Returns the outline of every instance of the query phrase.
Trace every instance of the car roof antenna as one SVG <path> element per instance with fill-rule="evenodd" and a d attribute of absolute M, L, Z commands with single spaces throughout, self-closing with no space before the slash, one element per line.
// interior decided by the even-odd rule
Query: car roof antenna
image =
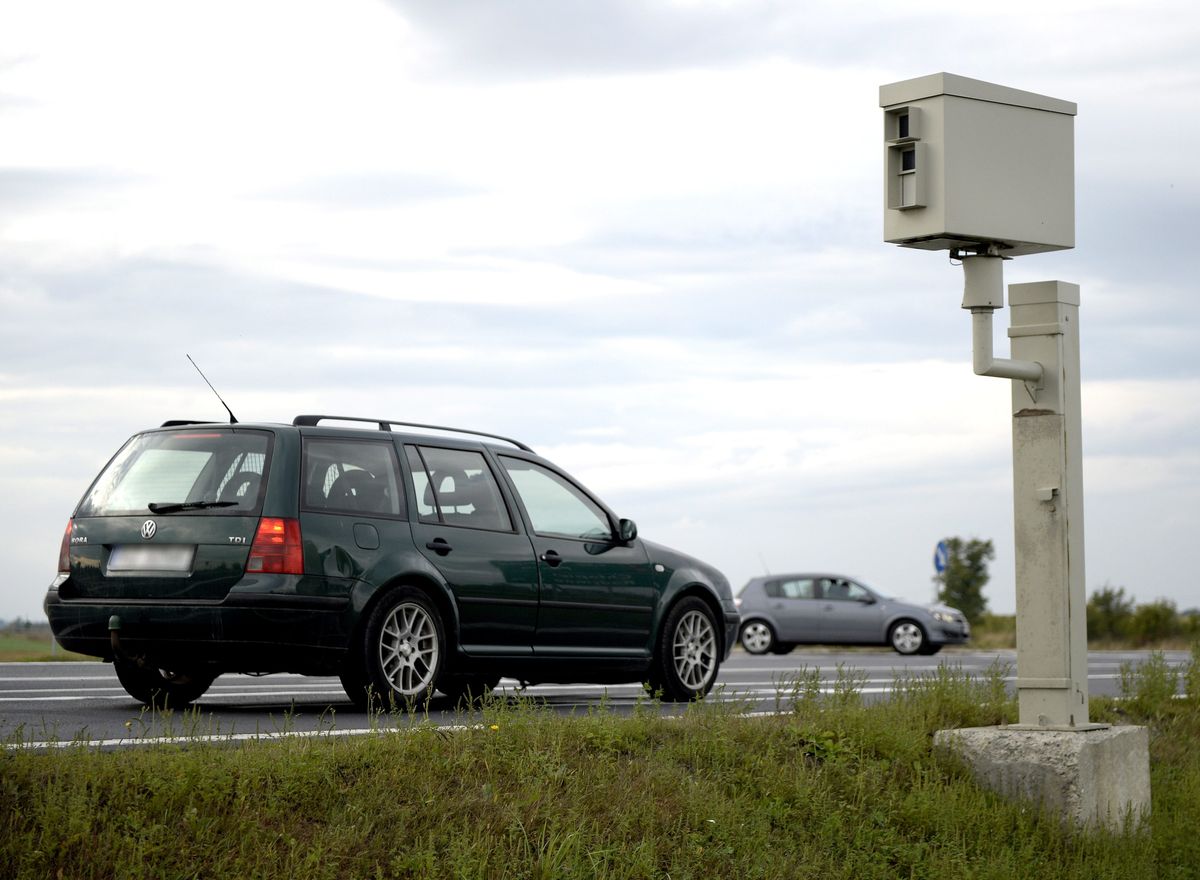
<path fill-rule="evenodd" d="M 185 355 L 202 378 L 229 414 L 231 424 L 237 424 L 238 422 L 232 411 L 209 381 L 189 354 L 185 353 Z"/>

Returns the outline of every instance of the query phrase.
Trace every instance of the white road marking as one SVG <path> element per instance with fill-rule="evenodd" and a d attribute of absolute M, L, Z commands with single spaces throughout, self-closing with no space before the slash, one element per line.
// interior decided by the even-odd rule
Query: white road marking
<path fill-rule="evenodd" d="M 200 701 L 203 705 L 217 700 L 252 698 L 260 700 L 294 697 L 315 697 L 324 696 L 346 699 L 345 692 L 339 684 L 316 683 L 293 685 L 285 689 L 273 688 L 247 689 L 244 683 L 214 684 Z M 75 694 L 61 694 L 61 688 L 0 689 L 0 703 L 77 702 L 91 700 L 132 700 L 120 686 L 89 687 Z M 574 684 L 533 685 L 522 690 L 515 683 L 495 689 L 500 694 L 524 694 L 530 696 L 569 696 L 575 694 L 611 693 L 617 695 L 628 692 L 635 694 L 645 693 L 640 683 L 607 685 Z M 770 695 L 789 696 L 791 681 L 736 681 L 726 680 L 718 683 L 717 688 L 724 687 L 729 699 L 747 695 Z M 869 678 L 859 681 L 849 680 L 861 694 L 891 693 L 898 684 L 893 678 Z M 1121 678 L 1118 673 L 1089 674 L 1088 680 L 1115 680 Z M 837 686 L 828 679 L 822 679 L 821 693 L 833 693 Z M 1001 679 L 1008 683 L 1015 682 L 1018 677 L 1010 675 Z M 763 685 L 755 689 L 743 685 Z M 98 679 L 111 683 L 111 678 Z"/>

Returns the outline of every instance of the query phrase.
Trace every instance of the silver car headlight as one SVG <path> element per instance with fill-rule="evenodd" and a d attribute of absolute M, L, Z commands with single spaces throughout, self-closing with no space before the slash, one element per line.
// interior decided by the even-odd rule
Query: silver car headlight
<path fill-rule="evenodd" d="M 952 614 L 936 611 L 931 613 L 935 620 L 945 623 L 951 623 L 955 622 L 955 618 Z"/>

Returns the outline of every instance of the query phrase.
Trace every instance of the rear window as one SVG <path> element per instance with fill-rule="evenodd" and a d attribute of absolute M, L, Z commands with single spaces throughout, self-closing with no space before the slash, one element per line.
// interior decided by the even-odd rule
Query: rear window
<path fill-rule="evenodd" d="M 99 516 L 135 515 L 170 511 L 171 507 L 197 513 L 245 515 L 259 509 L 273 437 L 269 432 L 227 429 L 217 431 L 151 432 L 133 437 L 103 471 L 81 504 L 78 516 Z"/>

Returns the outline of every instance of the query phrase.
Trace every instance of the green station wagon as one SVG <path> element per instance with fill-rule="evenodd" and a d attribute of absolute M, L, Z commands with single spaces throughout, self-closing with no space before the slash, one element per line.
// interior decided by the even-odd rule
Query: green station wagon
<path fill-rule="evenodd" d="M 58 569 L 43 606 L 62 648 L 111 661 L 128 694 L 147 704 L 181 706 L 198 699 L 221 672 L 337 674 L 354 704 L 415 705 L 439 692 L 453 699 L 493 688 L 502 676 L 529 682 L 644 682 L 669 702 L 705 696 L 736 639 L 739 618 L 727 579 L 710 565 L 639 538 L 633 521 L 618 518 L 580 483 L 515 440 L 475 432 L 375 419 L 299 415 L 291 425 L 175 422 L 134 435 L 106 466 L 79 503 L 63 536 Z"/>

